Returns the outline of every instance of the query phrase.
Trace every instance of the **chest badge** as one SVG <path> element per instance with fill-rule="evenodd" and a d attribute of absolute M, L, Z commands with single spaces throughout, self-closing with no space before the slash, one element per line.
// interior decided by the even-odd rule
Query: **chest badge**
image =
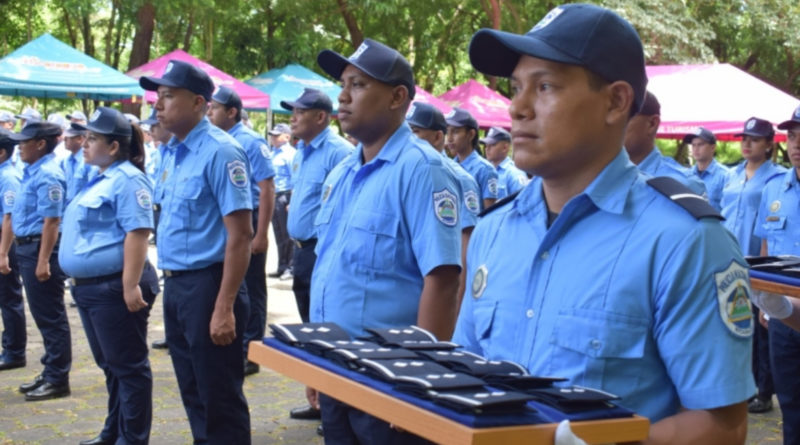
<path fill-rule="evenodd" d="M 770 212 L 774 213 L 781 209 L 781 202 L 778 200 L 774 200 L 770 205 L 770 209 L 769 207 Z"/>
<path fill-rule="evenodd" d="M 325 188 L 323 192 L 322 199 L 323 202 L 326 202 L 328 199 L 332 190 L 332 184 L 328 184 Z"/>
<path fill-rule="evenodd" d="M 487 285 L 488 271 L 486 265 L 481 265 L 476 271 L 471 284 L 471 290 L 473 298 L 477 299 L 481 297 Z"/>

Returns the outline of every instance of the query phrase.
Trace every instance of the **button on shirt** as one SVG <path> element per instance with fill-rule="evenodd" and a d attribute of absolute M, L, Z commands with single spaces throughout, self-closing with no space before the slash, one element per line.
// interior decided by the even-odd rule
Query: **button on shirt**
<path fill-rule="evenodd" d="M 348 141 L 334 133 L 330 128 L 326 128 L 307 145 L 302 140 L 298 143 L 296 152 L 292 164 L 292 177 L 293 187 L 287 221 L 287 227 L 290 237 L 296 240 L 305 241 L 316 237 L 314 225 L 314 220 L 320 208 L 320 200 L 323 183 L 330 172 L 342 159 L 353 151 L 353 146 Z"/>
<path fill-rule="evenodd" d="M 387 328 L 416 323 L 420 296 L 425 276 L 440 265 L 460 265 L 460 241 L 461 231 L 458 221 L 457 183 L 443 165 L 441 156 L 426 143 L 413 136 L 409 126 L 404 122 L 389 139 L 374 159 L 363 166 L 361 160 L 361 146 L 332 171 L 324 185 L 321 206 L 316 222 L 319 239 L 316 248 L 317 257 L 311 282 L 310 315 L 313 322 L 335 322 L 353 336 L 364 334 L 364 327 Z"/>
<path fill-rule="evenodd" d="M 152 194 L 152 186 L 145 174 L 128 161 L 118 161 L 93 178 L 67 206 L 63 216 L 61 248 L 59 250 L 59 265 L 70 277 L 85 278 L 106 275 L 122 271 L 124 254 L 124 241 L 128 232 L 138 229 L 153 229 Z"/>
<path fill-rule="evenodd" d="M 259 204 L 260 188 L 257 183 L 275 176 L 275 171 L 271 162 L 269 149 L 265 139 L 247 127 L 242 122 L 238 122 L 228 131 L 230 135 L 234 137 L 244 149 L 250 164 L 251 174 L 251 193 L 253 197 L 253 209 L 257 208 Z"/>
<path fill-rule="evenodd" d="M 65 205 L 67 205 L 97 172 L 97 167 L 85 163 L 83 152 L 83 147 L 73 154 L 71 153 L 60 160 L 66 183 L 66 190 Z"/>
<path fill-rule="evenodd" d="M 37 235 L 42 233 L 44 218 L 60 218 L 63 213 L 65 182 L 64 175 L 53 153 L 50 153 L 24 168 L 20 189 L 14 204 L 12 215 L 12 225 L 15 236 L 19 237 Z"/>
<path fill-rule="evenodd" d="M 774 255 L 800 255 L 800 183 L 797 177 L 796 169 L 788 170 L 783 176 L 769 182 L 763 190 L 759 211 L 754 232 L 756 236 L 766 240 L 769 254 Z"/>
<path fill-rule="evenodd" d="M 739 164 L 729 175 L 727 184 L 724 188 L 721 202 L 722 208 L 722 216 L 725 217 L 724 225 L 736 238 L 744 255 L 760 255 L 761 240 L 753 234 L 757 214 L 763 190 L 766 185 L 775 178 L 779 178 L 787 169 L 769 161 L 765 161 L 756 171 L 750 179 L 746 179 L 746 162 Z"/>
<path fill-rule="evenodd" d="M 474 151 L 461 162 L 457 156 L 455 159 L 476 181 L 480 189 L 480 201 L 481 209 L 483 209 L 483 199 L 494 199 L 498 198 L 498 186 L 497 182 L 498 176 L 497 171 L 492 164 L 473 150 Z"/>
<path fill-rule="evenodd" d="M 17 195 L 20 189 L 21 174 L 16 168 L 11 160 L 9 158 L 0 165 L 0 199 L 1 197 L 0 206 L 3 215 L 12 213 L 12 212 Z"/>
<path fill-rule="evenodd" d="M 623 150 L 582 193 L 569 200 L 550 228 L 541 179 L 536 177 L 512 202 L 481 218 L 472 235 L 467 258 L 467 288 L 452 341 L 492 360 L 512 360 L 525 366 L 532 374 L 566 377 L 565 385 L 581 385 L 608 391 L 621 397 L 619 404 L 657 421 L 678 412 L 682 405 L 689 409 L 707 409 L 742 402 L 756 392 L 750 367 L 752 318 L 741 320 L 750 331 L 735 333 L 722 317 L 716 281 L 730 278 L 728 270 L 737 270 L 738 284 L 749 291 L 746 265 L 732 236 L 714 218 L 697 219 L 646 184 L 646 177 L 640 174 Z"/>
<path fill-rule="evenodd" d="M 673 159 L 666 157 L 655 147 L 652 152 L 638 165 L 639 170 L 653 177 L 670 177 L 678 181 L 689 188 L 691 191 L 700 196 L 707 197 L 707 191 L 704 182 L 696 175 Z"/>
<path fill-rule="evenodd" d="M 722 209 L 721 203 L 723 190 L 730 172 L 728 168 L 720 164 L 714 159 L 712 160 L 704 171 L 699 171 L 697 165 L 693 165 L 692 172 L 695 174 L 703 181 L 705 185 L 709 203 L 719 211 Z"/>
<path fill-rule="evenodd" d="M 295 148 L 288 143 L 286 143 L 274 149 L 272 158 L 272 162 L 275 172 L 275 187 L 276 193 L 286 192 L 292 190 L 292 163 L 296 152 Z"/>
<path fill-rule="evenodd" d="M 252 210 L 249 166 L 245 152 L 234 138 L 203 118 L 181 143 L 175 136 L 169 142 L 170 148 L 174 150 L 174 155 L 167 158 L 162 174 L 165 178 L 156 201 L 161 203 L 162 210 L 157 230 L 158 256 L 159 268 L 171 270 L 187 270 L 203 268 L 215 263 L 223 261 L 227 236 L 222 217 L 238 210 Z"/>
<path fill-rule="evenodd" d="M 498 177 L 497 198 L 501 199 L 522 189 L 529 181 L 527 176 L 523 171 L 516 167 L 511 159 L 507 157 L 497 166 Z"/>

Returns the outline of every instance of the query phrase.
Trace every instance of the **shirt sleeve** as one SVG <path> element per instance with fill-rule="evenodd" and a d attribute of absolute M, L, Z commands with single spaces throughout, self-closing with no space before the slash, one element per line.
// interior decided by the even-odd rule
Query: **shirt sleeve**
<path fill-rule="evenodd" d="M 247 157 L 250 163 L 251 173 L 252 179 L 256 182 L 271 178 L 275 176 L 275 170 L 271 160 L 266 142 L 256 139 L 252 139 L 246 150 Z"/>
<path fill-rule="evenodd" d="M 223 145 L 218 148 L 207 165 L 207 178 L 213 194 L 222 215 L 226 216 L 235 211 L 244 209 L 252 210 L 252 196 L 249 184 L 251 176 L 249 164 L 242 148 L 238 145 Z"/>
<path fill-rule="evenodd" d="M 2 210 L 2 214 L 10 214 L 12 212 L 17 195 L 19 191 L 19 181 L 15 178 L 8 175 L 2 179 L 2 186 L 0 189 L 0 194 Z"/>
<path fill-rule="evenodd" d="M 498 174 L 495 169 L 487 166 L 487 168 L 482 169 L 479 187 L 480 186 L 482 190 L 482 195 L 483 199 L 497 199 L 498 195 Z"/>
<path fill-rule="evenodd" d="M 37 205 L 36 207 L 38 214 L 44 218 L 55 218 L 63 216 L 64 196 L 64 181 L 57 177 L 56 175 L 44 174 L 41 179 L 36 189 L 37 197 Z"/>
<path fill-rule="evenodd" d="M 122 175 L 123 179 L 118 185 L 120 190 L 116 197 L 116 214 L 118 223 L 126 233 L 134 230 L 143 228 L 152 229 L 154 225 L 152 206 L 152 187 L 149 182 L 143 174 L 132 177 Z"/>

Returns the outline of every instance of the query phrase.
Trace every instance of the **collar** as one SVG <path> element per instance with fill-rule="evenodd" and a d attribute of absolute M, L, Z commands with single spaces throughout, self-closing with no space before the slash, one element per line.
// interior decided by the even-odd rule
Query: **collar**
<path fill-rule="evenodd" d="M 408 124 L 404 121 L 390 137 L 379 151 L 375 158 L 365 165 L 361 163 L 363 148 L 363 144 L 359 143 L 355 152 L 357 155 L 349 157 L 349 168 L 355 171 L 359 170 L 362 166 L 369 165 L 376 165 L 384 163 L 394 163 L 406 147 L 409 140 L 413 134 Z"/>
<path fill-rule="evenodd" d="M 297 149 L 303 150 L 307 148 L 316 149 L 320 148 L 331 132 L 330 126 L 325 128 L 318 135 L 313 138 L 310 144 L 306 144 L 303 140 L 298 141 Z"/>
<path fill-rule="evenodd" d="M 503 170 L 508 170 L 509 168 L 509 164 L 513 166 L 513 162 L 510 158 L 506 157 L 497 167 L 496 170 L 500 171 Z"/>
<path fill-rule="evenodd" d="M 191 151 L 195 151 L 199 148 L 201 140 L 211 125 L 207 118 L 203 117 L 198 123 L 187 135 L 183 141 L 178 140 L 176 136 L 172 136 L 167 146 L 173 150 L 182 144 Z"/>
<path fill-rule="evenodd" d="M 473 158 L 477 157 L 478 156 L 475 149 L 473 149 L 471 153 L 462 161 L 460 161 L 458 156 L 455 156 L 455 160 L 460 164 L 465 164 L 473 160 Z"/>
<path fill-rule="evenodd" d="M 237 134 L 244 126 L 242 122 L 243 121 L 239 121 L 230 128 L 227 132 L 228 133 L 232 135 Z"/>
<path fill-rule="evenodd" d="M 51 152 L 43 156 L 34 163 L 29 165 L 24 168 L 24 171 L 29 174 L 33 174 L 34 172 L 38 171 L 43 164 L 49 160 L 54 158 L 55 154 Z"/>
<path fill-rule="evenodd" d="M 794 187 L 796 190 L 800 185 L 800 181 L 797 177 L 798 173 L 796 168 L 792 167 L 786 173 L 786 179 L 784 187 L 784 191 Z"/>
<path fill-rule="evenodd" d="M 656 171 L 657 167 L 660 162 L 662 156 L 659 150 L 654 147 L 652 151 L 638 164 L 638 168 L 642 171 Z"/>
<path fill-rule="evenodd" d="M 79 156 L 81 159 L 83 155 L 83 149 L 82 146 L 79 150 L 74 153 L 71 153 L 70 156 L 72 158 L 79 160 Z"/>

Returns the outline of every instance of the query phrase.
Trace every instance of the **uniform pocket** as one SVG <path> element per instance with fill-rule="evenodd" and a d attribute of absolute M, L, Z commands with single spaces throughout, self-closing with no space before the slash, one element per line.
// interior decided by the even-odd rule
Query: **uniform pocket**
<path fill-rule="evenodd" d="M 386 270 L 392 270 L 396 260 L 399 220 L 396 216 L 370 211 L 360 210 L 355 212 L 350 222 L 352 230 L 347 242 L 353 243 L 352 256 L 350 260 L 369 269 Z"/>

